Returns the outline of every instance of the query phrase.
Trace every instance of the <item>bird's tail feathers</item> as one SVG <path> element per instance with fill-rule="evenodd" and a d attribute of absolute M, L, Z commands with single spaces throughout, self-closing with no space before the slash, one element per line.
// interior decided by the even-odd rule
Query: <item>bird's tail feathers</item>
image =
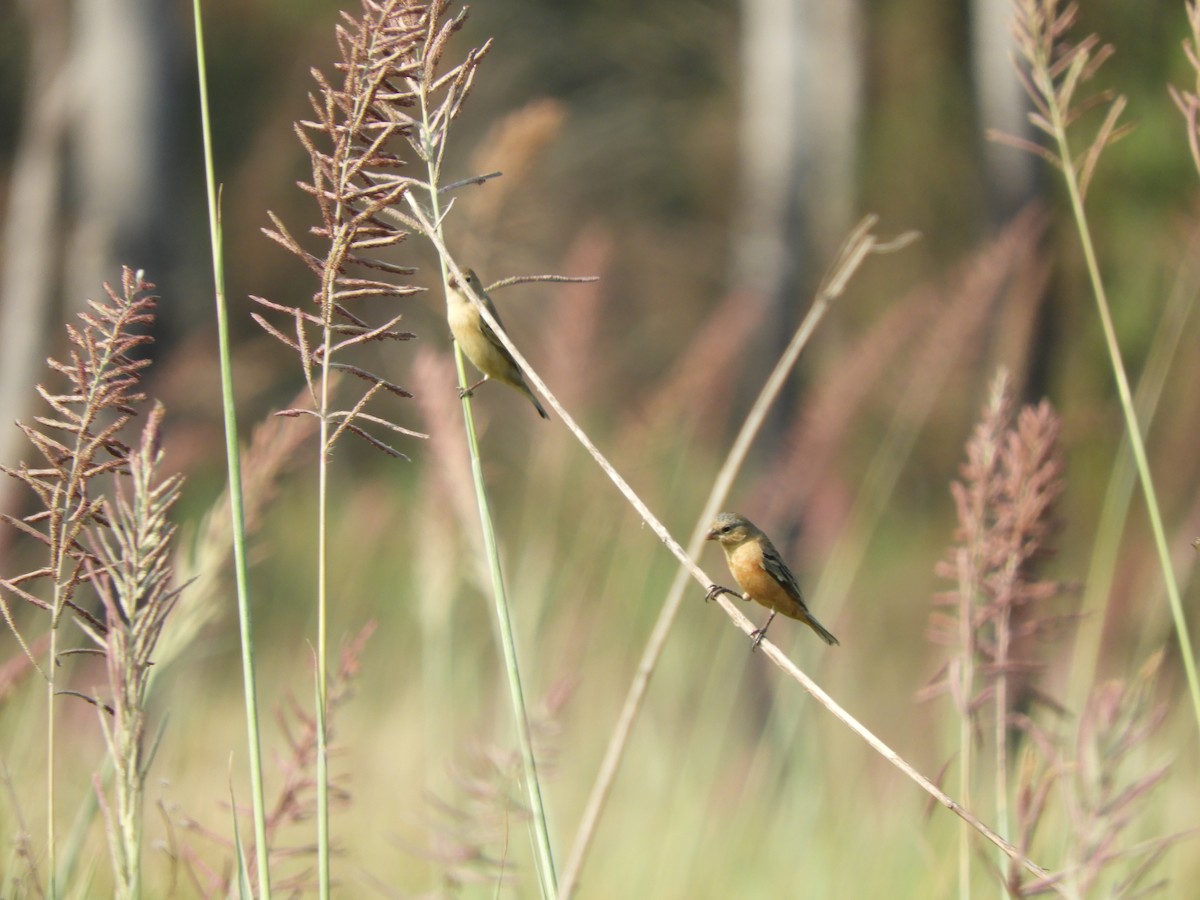
<path fill-rule="evenodd" d="M 549 415 L 532 391 L 526 386 L 525 391 L 524 391 L 541 417 L 546 420 L 550 419 Z"/>
<path fill-rule="evenodd" d="M 820 623 L 810 615 L 807 620 L 807 624 L 829 645 L 840 645 L 840 641 Z"/>

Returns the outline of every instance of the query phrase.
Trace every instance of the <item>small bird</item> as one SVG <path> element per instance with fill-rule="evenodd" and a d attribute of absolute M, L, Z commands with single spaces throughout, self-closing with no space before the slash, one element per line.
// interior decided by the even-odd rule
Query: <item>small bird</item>
<path fill-rule="evenodd" d="M 722 512 L 714 519 L 706 540 L 716 540 L 724 550 L 729 570 L 743 592 L 742 599 L 755 601 L 771 610 L 770 616 L 761 628 L 752 633 L 752 649 L 758 648 L 777 612 L 803 622 L 811 628 L 829 645 L 839 645 L 838 639 L 816 620 L 809 611 L 795 578 L 768 537 L 749 520 L 738 514 Z M 714 584 L 710 588 L 705 599 L 711 599 L 721 593 L 737 596 L 734 590 Z"/>
<path fill-rule="evenodd" d="M 484 377 L 461 392 L 461 396 L 467 397 L 480 385 L 490 379 L 508 384 L 526 396 L 543 419 L 550 418 L 529 387 L 519 367 L 453 275 L 448 280 L 448 322 L 455 340 L 463 352 Z M 486 306 L 489 312 L 499 321 L 499 316 L 493 303 L 475 272 L 467 268 L 464 273 L 467 283 Z"/>

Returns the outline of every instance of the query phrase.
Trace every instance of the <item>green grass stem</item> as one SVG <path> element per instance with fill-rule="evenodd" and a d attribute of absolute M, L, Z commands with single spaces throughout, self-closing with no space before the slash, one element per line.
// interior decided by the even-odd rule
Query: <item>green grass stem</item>
<path fill-rule="evenodd" d="M 469 394 L 462 398 L 465 431 L 468 443 L 474 489 L 490 576 L 497 623 L 533 830 L 538 879 L 543 898 L 550 900 L 559 896 L 552 847 L 541 789 L 515 639 L 484 476 Z M 433 224 L 426 221 L 426 233 L 439 252 L 444 290 L 448 290 L 448 257 L 441 232 L 442 211 L 439 196 L 441 156 L 445 141 L 437 141 L 437 152 L 426 158 Z M 460 388 L 465 389 L 469 383 L 461 348 L 455 343 L 455 359 Z M 424 92 L 421 96 L 425 133 L 432 133 L 429 110 Z M 465 283 L 462 273 L 456 272 L 459 283 Z M 410 205 L 416 204 L 410 193 Z"/>
<path fill-rule="evenodd" d="M 271 896 L 263 786 L 263 777 L 257 702 L 253 635 L 246 562 L 246 540 L 240 457 L 234 399 L 225 286 L 220 200 L 213 165 L 211 125 L 200 0 L 193 0 L 194 23 L 213 272 L 228 475 L 234 562 L 251 784 L 259 897 L 263 900 Z"/>
<path fill-rule="evenodd" d="M 1188 684 L 1196 724 L 1200 729 L 1200 687 L 1195 658 L 1172 561 L 1139 421 L 1111 314 L 1106 290 L 1101 275 L 1088 219 L 1084 207 L 1083 195 L 1078 172 L 1069 162 L 1072 158 L 1067 136 L 1064 111 L 1057 102 L 1049 106 L 1054 137 L 1060 158 L 1067 163 L 1061 167 L 1102 328 L 1126 427 L 1126 434 L 1144 497 L 1159 563 Z"/>

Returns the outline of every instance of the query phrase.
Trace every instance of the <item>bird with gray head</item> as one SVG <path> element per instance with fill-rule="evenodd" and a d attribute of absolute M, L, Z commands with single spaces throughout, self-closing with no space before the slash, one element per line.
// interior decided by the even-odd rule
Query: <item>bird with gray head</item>
<path fill-rule="evenodd" d="M 706 539 L 715 541 L 722 547 L 731 573 L 743 592 L 740 598 L 754 601 L 771 610 L 771 615 L 763 626 L 753 633 L 753 649 L 760 644 L 777 613 L 804 622 L 828 644 L 836 646 L 840 642 L 809 611 L 796 579 L 769 538 L 747 518 L 735 513 L 724 512 L 716 515 Z M 739 596 L 734 590 L 713 584 L 706 598 L 711 599 L 721 592 Z"/>

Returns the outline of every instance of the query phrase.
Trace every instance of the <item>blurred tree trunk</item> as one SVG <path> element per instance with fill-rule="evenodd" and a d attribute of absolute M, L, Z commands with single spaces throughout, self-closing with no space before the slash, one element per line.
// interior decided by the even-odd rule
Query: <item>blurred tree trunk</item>
<path fill-rule="evenodd" d="M 60 286 L 61 208 L 60 199 L 64 169 L 65 137 L 70 114 L 69 37 L 69 16 L 66 0 L 23 0 L 22 6 L 28 25 L 29 69 L 23 106 L 24 121 L 19 133 L 4 224 L 2 280 L 0 284 L 0 462 L 12 465 L 25 438 L 12 422 L 24 416 L 34 398 L 33 386 L 40 378 L 52 303 Z M 4 498 L 11 496 L 12 479 L 5 479 Z"/>
<path fill-rule="evenodd" d="M 72 119 L 73 183 L 77 184 L 76 216 L 70 242 L 68 280 L 63 289 L 69 304 L 81 304 L 85 297 L 95 296 L 103 281 L 119 282 L 121 265 L 144 269 L 150 282 L 163 283 L 171 263 L 171 235 L 192 231 L 181 223 L 169 165 L 179 155 L 172 152 L 173 110 L 179 103 L 177 9 L 161 0 L 81 0 L 75 4 L 73 62 L 78 103 Z"/>
<path fill-rule="evenodd" d="M 770 342 L 746 378 L 752 384 L 770 368 L 803 313 L 828 257 L 836 248 L 855 217 L 855 164 L 860 113 L 863 60 L 859 0 L 743 0 L 741 7 L 741 88 L 739 202 L 733 240 L 733 283 L 769 297 L 772 326 L 763 339 Z"/>
<path fill-rule="evenodd" d="M 995 0 L 971 0 L 972 61 L 977 108 L 983 142 L 983 156 L 989 204 L 989 218 L 996 227 L 1008 221 L 1035 197 L 1037 161 L 1033 155 L 986 139 L 986 130 L 993 129 L 1019 136 L 1028 136 L 1027 114 L 1029 105 L 1012 62 L 1012 55 L 1015 49 L 1012 30 L 1013 11 L 1011 2 Z"/>
<path fill-rule="evenodd" d="M 21 433 L 9 423 L 27 415 L 36 399 L 32 387 L 43 378 L 42 362 L 52 351 L 51 340 L 61 332 L 52 326 L 101 293 L 103 280 L 118 283 L 122 263 L 146 270 L 151 281 L 160 281 L 169 265 L 170 236 L 180 230 L 169 172 L 169 100 L 175 83 L 175 10 L 159 0 L 80 0 L 72 8 L 66 0 L 23 0 L 30 53 L 26 95 L 5 219 L 0 302 L 0 423 L 0 461 L 11 465 L 21 454 Z"/>
<path fill-rule="evenodd" d="M 985 182 L 988 221 L 995 230 L 1004 226 L 1040 196 L 1040 174 L 1046 167 L 1032 154 L 986 138 L 989 129 L 1037 141 L 1027 117 L 1031 107 L 1014 67 L 1013 3 L 994 0 L 971 0 L 971 58 Z M 1051 370 L 1061 332 L 1054 305 L 1046 302 L 1045 291 L 1040 291 L 1025 302 L 1006 305 L 991 337 L 995 351 L 1013 373 L 1016 394 L 1025 402 L 1037 402 L 1051 389 Z"/>
<path fill-rule="evenodd" d="M 856 163 L 863 62 L 859 0 L 742 0 L 742 16 L 740 164 L 741 205 L 735 248 L 735 282 L 773 295 L 794 279 L 809 250 L 824 251 L 836 248 L 854 216 Z"/>

